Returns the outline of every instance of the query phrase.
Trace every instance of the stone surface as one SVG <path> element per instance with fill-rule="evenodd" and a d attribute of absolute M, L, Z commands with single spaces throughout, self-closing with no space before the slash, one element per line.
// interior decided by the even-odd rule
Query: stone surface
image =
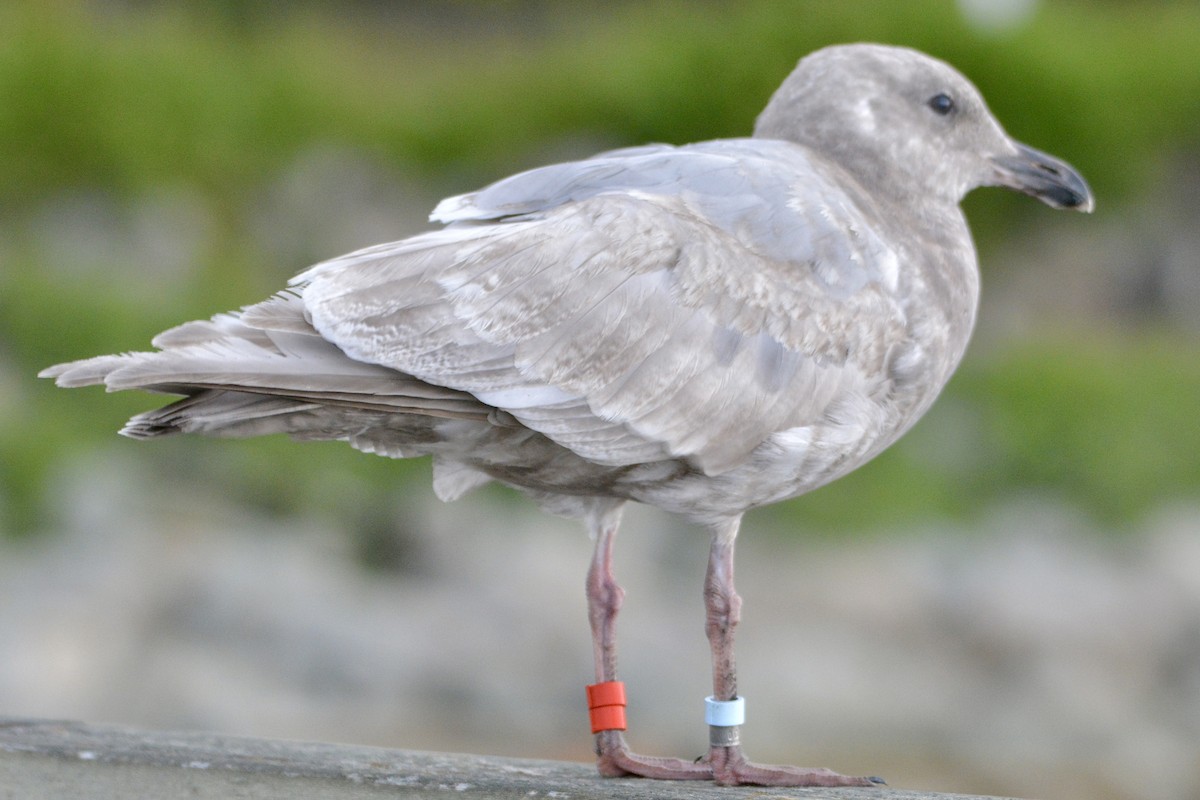
<path fill-rule="evenodd" d="M 706 783 L 672 783 L 634 779 L 601 779 L 590 764 L 421 752 L 192 733 L 147 731 L 75 722 L 0 718 L 0 799 L 38 800 L 69 797 L 81 800 L 152 798 L 286 798 L 290 799 L 383 797 L 554 798 L 561 800 L 613 800 L 735 798 L 835 798 L 841 800 L 972 800 L 966 796 L 883 789 L 800 789 L 725 788 Z"/>

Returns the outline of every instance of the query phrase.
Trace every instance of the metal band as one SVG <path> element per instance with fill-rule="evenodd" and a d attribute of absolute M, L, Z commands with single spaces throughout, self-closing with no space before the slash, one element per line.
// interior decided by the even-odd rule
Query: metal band
<path fill-rule="evenodd" d="M 709 725 L 710 746 L 727 747 L 736 746 L 740 744 L 740 725 L 725 726 Z"/>

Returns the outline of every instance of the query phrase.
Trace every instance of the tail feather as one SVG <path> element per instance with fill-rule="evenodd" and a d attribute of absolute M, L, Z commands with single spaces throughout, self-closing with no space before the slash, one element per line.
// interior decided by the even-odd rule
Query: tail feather
<path fill-rule="evenodd" d="M 210 390 L 200 392 L 161 408 L 139 414 L 130 419 L 120 433 L 131 438 L 144 439 L 181 433 L 194 433 L 238 438 L 292 431 L 295 425 L 287 420 L 289 416 L 319 408 L 316 404 L 297 402 L 289 399 L 227 391 Z"/>
<path fill-rule="evenodd" d="M 380 366 L 356 361 L 317 334 L 306 318 L 302 299 L 294 292 L 284 292 L 268 300 L 235 313 L 218 315 L 207 321 L 190 322 L 159 334 L 153 341 L 158 351 L 107 355 L 50 367 L 39 374 L 66 388 L 102 384 L 110 391 L 133 389 L 184 395 L 183 400 L 133 417 L 121 432 L 136 439 L 182 432 L 241 437 L 280 432 L 325 438 L 344 438 L 342 427 L 363 414 L 404 414 L 422 417 L 486 420 L 493 409 L 467 393 L 429 384 L 409 375 Z M 322 418 L 330 429 L 322 430 Z"/>

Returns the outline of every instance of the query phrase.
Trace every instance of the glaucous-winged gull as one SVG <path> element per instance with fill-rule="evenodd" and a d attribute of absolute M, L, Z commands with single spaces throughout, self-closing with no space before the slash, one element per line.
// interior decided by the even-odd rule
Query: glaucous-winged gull
<path fill-rule="evenodd" d="M 801 60 L 764 109 L 750 138 L 628 148 L 525 172 L 439 204 L 431 218 L 446 227 L 323 262 L 296 277 L 287 291 L 243 310 L 181 325 L 154 338 L 155 352 L 102 356 L 44 370 L 66 388 L 102 383 L 110 390 L 139 389 L 183 395 L 176 403 L 134 417 L 122 432 L 138 439 L 182 432 L 239 437 L 282 432 L 300 439 L 341 439 L 361 450 L 397 458 L 432 455 L 436 493 L 448 501 L 492 479 L 517 488 L 552 512 L 584 518 L 596 543 L 586 583 L 597 683 L 587 688 L 601 773 L 769 785 L 867 785 L 875 781 L 826 771 L 747 762 L 737 737 L 744 713 L 737 685 L 732 643 L 741 608 L 733 583 L 734 540 L 744 511 L 805 493 L 858 467 L 892 443 L 928 409 L 962 357 L 975 317 L 979 279 L 973 243 L 958 203 L 975 186 L 1002 185 L 1030 194 L 1055 207 L 1091 211 L 1091 191 L 1073 168 L 1008 137 L 971 83 L 948 65 L 910 49 L 862 44 L 825 48 Z M 632 499 L 680 514 L 709 528 L 712 548 L 703 592 L 713 661 L 713 695 L 705 703 L 711 743 L 707 756 L 696 762 L 636 755 L 624 743 L 623 685 L 618 681 L 614 623 L 623 598 L 610 564 L 622 506 Z"/>

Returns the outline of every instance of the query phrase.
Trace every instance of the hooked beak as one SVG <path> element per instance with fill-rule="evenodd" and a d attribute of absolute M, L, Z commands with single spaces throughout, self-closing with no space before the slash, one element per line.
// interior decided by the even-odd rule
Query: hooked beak
<path fill-rule="evenodd" d="M 1017 190 L 1037 198 L 1054 208 L 1068 208 L 1090 213 L 1094 208 L 1094 197 L 1084 178 L 1071 166 L 1045 153 L 1019 143 L 1014 143 L 1016 147 L 1015 155 L 995 157 L 991 159 L 996 169 L 995 176 L 996 184 Z"/>

